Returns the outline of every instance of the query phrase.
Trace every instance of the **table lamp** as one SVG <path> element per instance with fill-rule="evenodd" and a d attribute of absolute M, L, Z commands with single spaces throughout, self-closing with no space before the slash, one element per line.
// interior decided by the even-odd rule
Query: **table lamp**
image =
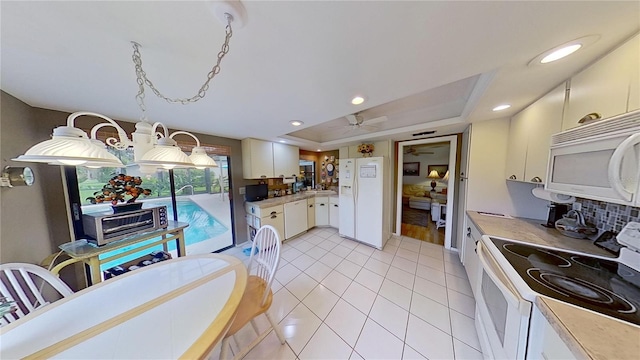
<path fill-rule="evenodd" d="M 427 178 L 432 179 L 430 186 L 432 187 L 431 191 L 435 191 L 435 188 L 437 184 L 435 180 L 436 179 L 440 179 L 440 177 L 437 171 L 436 170 L 432 170 L 428 175 Z"/>

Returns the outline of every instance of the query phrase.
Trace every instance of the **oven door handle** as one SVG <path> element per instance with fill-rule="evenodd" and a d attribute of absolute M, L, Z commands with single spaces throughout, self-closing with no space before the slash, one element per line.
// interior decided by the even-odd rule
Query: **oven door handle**
<path fill-rule="evenodd" d="M 487 259 L 485 254 L 488 250 L 482 242 L 478 242 L 477 252 L 484 271 L 490 278 L 491 280 L 504 296 L 506 301 L 517 307 L 521 315 L 530 315 L 531 303 L 520 296 L 520 294 L 514 289 L 512 285 L 504 282 L 500 278 L 495 272 L 499 271 L 505 279 L 507 276 L 499 269 L 493 260 Z"/>

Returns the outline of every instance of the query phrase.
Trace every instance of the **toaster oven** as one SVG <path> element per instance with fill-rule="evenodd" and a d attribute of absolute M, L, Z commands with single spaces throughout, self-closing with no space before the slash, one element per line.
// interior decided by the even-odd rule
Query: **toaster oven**
<path fill-rule="evenodd" d="M 159 206 L 157 207 L 148 208 L 122 213 L 102 212 L 83 214 L 83 222 L 84 232 L 88 241 L 100 246 L 139 233 L 151 231 L 168 227 L 167 206 Z"/>

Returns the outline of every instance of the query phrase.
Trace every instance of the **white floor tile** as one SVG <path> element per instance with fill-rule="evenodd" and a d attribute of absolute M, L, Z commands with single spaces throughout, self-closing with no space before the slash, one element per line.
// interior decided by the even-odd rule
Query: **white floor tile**
<path fill-rule="evenodd" d="M 337 295 L 322 285 L 321 284 L 317 286 L 304 298 L 303 303 L 304 304 L 321 319 L 324 320 L 339 299 Z"/>
<path fill-rule="evenodd" d="M 315 245 L 303 240 L 294 245 L 293 246 L 297 249 L 303 253 L 304 253 L 314 247 Z"/>
<path fill-rule="evenodd" d="M 351 253 L 352 250 L 342 245 L 337 245 L 337 246 L 330 250 L 330 252 L 339 256 L 342 258 L 344 258 Z"/>
<path fill-rule="evenodd" d="M 444 261 L 440 259 L 435 259 L 435 258 L 424 255 L 419 255 L 418 264 L 432 268 L 442 272 L 445 272 Z"/>
<path fill-rule="evenodd" d="M 396 237 L 394 236 L 387 241 L 387 245 L 389 245 L 393 246 L 398 247 L 402 241 L 402 238 L 400 237 Z"/>
<path fill-rule="evenodd" d="M 453 342 L 452 337 L 426 322 L 413 315 L 409 315 L 409 319 L 406 339 L 405 343 L 429 359 L 454 359 Z"/>
<path fill-rule="evenodd" d="M 409 289 L 413 289 L 415 276 L 412 274 L 395 267 L 391 266 L 386 274 L 386 278 L 399 284 Z"/>
<path fill-rule="evenodd" d="M 353 281 L 335 270 L 333 270 L 322 280 L 321 284 L 329 289 L 339 296 L 341 296 L 350 284 Z"/>
<path fill-rule="evenodd" d="M 282 256 L 280 257 L 288 262 L 292 261 L 299 256 L 302 255 L 302 252 L 295 248 L 291 248 L 287 250 L 282 252 L 280 256 Z"/>
<path fill-rule="evenodd" d="M 396 255 L 397 256 L 404 258 L 413 262 L 417 262 L 418 260 L 418 252 L 416 251 L 408 250 L 402 247 L 397 250 Z"/>
<path fill-rule="evenodd" d="M 285 287 L 297 298 L 301 301 L 319 284 L 305 273 L 301 273 L 301 274 L 288 283 Z"/>
<path fill-rule="evenodd" d="M 355 346 L 357 340 L 365 323 L 367 316 L 353 306 L 340 298 L 325 320 L 325 323 L 345 341 L 351 346 Z"/>
<path fill-rule="evenodd" d="M 331 268 L 334 268 L 344 259 L 340 257 L 334 254 L 334 253 L 329 252 L 321 258 L 318 260 Z"/>
<path fill-rule="evenodd" d="M 414 291 L 420 294 L 438 302 L 448 307 L 447 291 L 445 287 L 421 278 L 417 276 L 414 283 Z"/>
<path fill-rule="evenodd" d="M 283 286 L 280 282 L 277 281 L 277 279 L 273 279 L 271 286 L 271 290 L 274 294 L 275 293 L 280 290 Z"/>
<path fill-rule="evenodd" d="M 395 256 L 391 264 L 393 266 L 410 273 L 415 275 L 417 263 L 406 259 L 401 257 Z"/>
<path fill-rule="evenodd" d="M 436 269 L 422 265 L 418 264 L 417 268 L 416 275 L 422 278 L 438 284 L 442 286 L 446 286 L 446 280 L 445 273 Z"/>
<path fill-rule="evenodd" d="M 381 261 L 371 258 L 370 257 L 364 265 L 365 268 L 379 275 L 384 276 L 385 276 L 390 267 L 390 265 Z"/>
<path fill-rule="evenodd" d="M 363 254 L 368 257 L 373 253 L 375 249 L 374 248 L 367 245 L 362 244 L 358 244 L 356 248 L 353 250 L 355 250 Z"/>
<path fill-rule="evenodd" d="M 353 240 L 345 238 L 342 238 L 340 243 L 339 244 L 352 250 L 354 250 L 357 246 L 361 245 L 359 243 Z"/>
<path fill-rule="evenodd" d="M 405 360 L 428 360 L 423 356 L 415 350 L 409 346 L 405 344 L 402 359 Z"/>
<path fill-rule="evenodd" d="M 287 264 L 287 265 L 283 267 L 276 272 L 275 278 L 283 285 L 285 285 L 296 277 L 301 273 L 300 269 L 290 264 Z"/>
<path fill-rule="evenodd" d="M 450 251 L 445 249 L 443 252 L 443 257 L 445 262 L 447 262 L 461 264 L 459 252 Z"/>
<path fill-rule="evenodd" d="M 407 288 L 392 281 L 388 279 L 385 279 L 379 291 L 379 295 L 383 296 L 397 305 L 406 310 L 409 310 L 412 299 L 412 291 Z"/>
<path fill-rule="evenodd" d="M 401 359 L 404 345 L 403 342 L 369 318 L 366 322 L 361 334 L 356 345 L 355 350 L 366 359 Z"/>
<path fill-rule="evenodd" d="M 399 246 L 400 249 L 404 249 L 409 251 L 413 253 L 415 253 L 419 252 L 420 248 L 420 243 L 417 243 L 410 241 L 415 239 L 405 238 L 403 238 L 403 239 Z"/>
<path fill-rule="evenodd" d="M 298 257 L 289 263 L 303 271 L 313 264 L 316 260 L 313 258 L 305 254 L 303 254 Z"/>
<path fill-rule="evenodd" d="M 320 319 L 303 304 L 299 303 L 280 324 L 287 342 L 293 351 L 297 354 L 299 354 L 322 323 Z"/>
<path fill-rule="evenodd" d="M 482 360 L 483 356 L 481 352 L 454 338 L 453 340 L 454 346 L 455 360 Z"/>
<path fill-rule="evenodd" d="M 362 285 L 363 285 L 372 291 L 376 293 L 378 292 L 382 283 L 384 279 L 383 277 L 371 271 L 366 269 L 362 269 L 358 274 L 354 280 Z"/>
<path fill-rule="evenodd" d="M 374 302 L 376 297 L 376 293 L 356 282 L 352 282 L 342 296 L 342 300 L 343 299 L 348 302 L 356 308 L 366 314 L 368 314 Z"/>
<path fill-rule="evenodd" d="M 352 351 L 352 353 L 350 357 L 349 356 L 349 360 L 365 360 L 364 358 L 355 351 Z"/>
<path fill-rule="evenodd" d="M 316 246 L 305 252 L 305 254 L 317 260 L 318 260 L 326 254 L 327 254 L 328 251 L 318 246 Z"/>
<path fill-rule="evenodd" d="M 390 254 L 395 255 L 397 251 L 398 247 L 393 245 L 387 244 L 383 249 L 382 251 Z"/>
<path fill-rule="evenodd" d="M 400 340 L 404 340 L 407 326 L 408 316 L 408 311 L 400 307 L 392 302 L 381 296 L 377 296 L 377 297 L 369 314 L 369 318 L 372 319 L 388 331 L 394 335 Z"/>
<path fill-rule="evenodd" d="M 321 239 L 321 243 L 320 241 L 317 246 L 323 249 L 328 251 L 332 249 L 336 246 L 337 246 L 337 243 L 334 242 L 329 240 L 320 238 Z"/>
<path fill-rule="evenodd" d="M 275 321 L 279 322 L 283 319 L 298 305 L 300 301 L 292 294 L 285 288 L 281 288 L 278 292 L 274 294 L 272 305 L 268 311 L 271 314 Z"/>
<path fill-rule="evenodd" d="M 467 279 L 467 275 L 465 269 L 462 264 L 458 263 L 454 263 L 446 262 L 444 264 L 445 272 L 456 276 L 465 279 Z"/>
<path fill-rule="evenodd" d="M 304 271 L 307 275 L 311 276 L 315 281 L 319 282 L 323 280 L 332 270 L 330 267 L 319 261 L 317 261 L 309 267 Z"/>
<path fill-rule="evenodd" d="M 451 310 L 450 312 L 452 331 L 453 337 L 461 341 L 477 350 L 481 351 L 481 349 L 478 338 L 474 323 L 474 319 L 466 316 L 455 311 Z"/>
<path fill-rule="evenodd" d="M 387 264 L 391 264 L 391 263 L 393 259 L 394 255 L 380 250 L 375 249 L 370 258 L 375 259 Z"/>
<path fill-rule="evenodd" d="M 421 244 L 420 253 L 421 254 L 433 257 L 438 259 L 443 260 L 443 252 L 444 248 L 440 245 L 432 244 L 427 242 L 423 242 L 423 244 Z"/>
<path fill-rule="evenodd" d="M 311 359 L 345 359 L 350 356 L 353 351 L 351 347 L 347 344 L 334 332 L 323 323 L 304 348 L 299 357 L 300 360 Z"/>
<path fill-rule="evenodd" d="M 347 259 L 345 259 L 339 264 L 335 267 L 335 270 L 339 271 L 341 273 L 351 279 L 355 278 L 362 268 L 363 267 L 352 262 Z"/>
<path fill-rule="evenodd" d="M 451 322 L 449 316 L 449 311 L 448 307 L 428 298 L 416 293 L 413 297 L 411 304 L 411 308 L 410 313 L 427 322 L 448 334 L 451 335 Z"/>
<path fill-rule="evenodd" d="M 475 318 L 475 300 L 474 298 L 458 292 L 449 289 L 447 290 L 448 296 L 448 300 L 450 308 L 471 318 Z"/>
<path fill-rule="evenodd" d="M 346 256 L 346 259 L 363 267 L 369 258 L 369 256 L 365 255 L 357 250 L 357 248 L 354 250 Z"/>
<path fill-rule="evenodd" d="M 297 359 L 296 354 L 291 349 L 288 344 L 281 344 L 274 331 L 272 331 L 269 335 L 253 349 L 242 359 L 247 360 L 270 360 L 274 359 L 289 360 L 293 360 Z M 215 359 L 216 357 L 209 357 Z"/>
<path fill-rule="evenodd" d="M 473 296 L 469 281 L 465 277 L 464 279 L 450 274 L 445 274 L 446 278 L 447 288 L 464 294 L 468 296 Z"/>

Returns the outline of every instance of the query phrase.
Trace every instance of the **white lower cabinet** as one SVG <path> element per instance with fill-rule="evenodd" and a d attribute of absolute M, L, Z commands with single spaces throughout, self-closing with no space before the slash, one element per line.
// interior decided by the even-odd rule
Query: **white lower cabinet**
<path fill-rule="evenodd" d="M 481 271 L 481 266 L 477 252 L 477 244 L 482 235 L 472 222 L 469 217 L 466 217 L 466 222 L 467 226 L 466 231 L 466 236 L 464 237 L 463 254 L 463 262 L 472 290 L 474 296 L 477 296 L 477 293 L 479 285 L 479 278 Z"/>
<path fill-rule="evenodd" d="M 335 228 L 339 228 L 339 198 L 337 197 L 330 197 L 329 200 L 329 224 L 330 226 Z"/>
<path fill-rule="evenodd" d="M 284 229 L 285 239 L 291 238 L 307 230 L 307 199 L 286 203 L 284 205 Z"/>
<path fill-rule="evenodd" d="M 531 322 L 527 352 L 527 360 L 550 359 L 555 359 L 572 360 L 577 359 L 545 317 L 537 306 L 533 306 L 532 311 Z"/>
<path fill-rule="evenodd" d="M 311 198 L 307 199 L 307 228 L 310 229 L 316 226 L 315 215 L 315 200 L 314 198 Z"/>
<path fill-rule="evenodd" d="M 316 197 L 314 202 L 315 204 L 315 222 L 316 226 L 327 226 L 330 224 L 329 219 L 329 198 L 325 196 L 326 197 Z"/>

